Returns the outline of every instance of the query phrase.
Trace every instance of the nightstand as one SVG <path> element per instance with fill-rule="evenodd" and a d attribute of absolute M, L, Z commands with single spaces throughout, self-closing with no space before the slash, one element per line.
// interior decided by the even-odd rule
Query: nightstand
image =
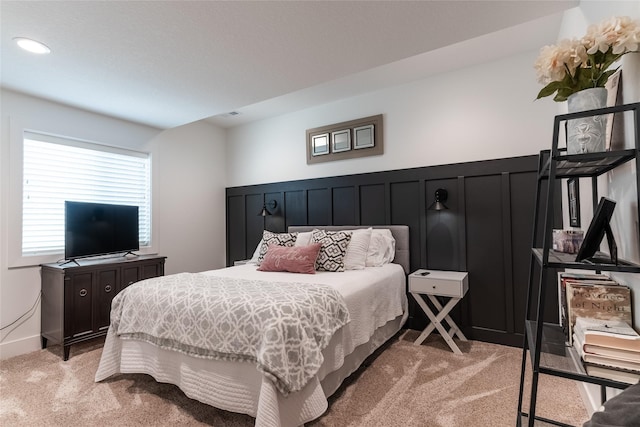
<path fill-rule="evenodd" d="M 462 354 L 453 339 L 456 335 L 461 341 L 468 341 L 461 330 L 450 317 L 448 313 L 464 296 L 468 290 L 468 273 L 464 272 L 425 270 L 420 269 L 409 275 L 409 290 L 431 322 L 414 342 L 415 345 L 420 345 L 430 334 L 434 329 L 438 331 L 455 354 Z M 425 294 L 438 311 L 435 315 L 424 298 Z M 436 297 L 447 297 L 451 299 L 443 307 L 440 303 Z M 450 328 L 448 332 L 442 323 L 443 320 L 447 322 Z"/>

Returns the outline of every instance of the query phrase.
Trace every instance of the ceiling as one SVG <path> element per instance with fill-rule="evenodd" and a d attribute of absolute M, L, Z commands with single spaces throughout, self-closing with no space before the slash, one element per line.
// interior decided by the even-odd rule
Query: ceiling
<path fill-rule="evenodd" d="M 173 1 L 0 1 L 1 54 L 0 83 L 2 87 L 103 114 L 164 129 L 204 119 L 225 127 L 280 114 L 415 80 L 452 69 L 492 60 L 555 42 L 563 10 L 579 5 L 576 1 Z M 27 37 L 43 42 L 53 50 L 50 55 L 36 55 L 20 50 L 13 41 L 13 37 Z"/>

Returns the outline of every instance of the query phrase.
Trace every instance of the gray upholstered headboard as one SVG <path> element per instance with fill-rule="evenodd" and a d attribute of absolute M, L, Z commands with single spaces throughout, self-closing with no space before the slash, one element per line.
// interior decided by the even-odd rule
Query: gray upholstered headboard
<path fill-rule="evenodd" d="M 372 226 L 288 226 L 288 232 L 306 232 L 311 231 L 314 229 L 320 229 L 332 231 L 368 228 L 389 229 L 391 232 L 396 242 L 394 263 L 401 265 L 404 269 L 406 274 L 409 274 L 410 270 L 409 237 L 409 227 L 405 225 L 377 225 Z"/>

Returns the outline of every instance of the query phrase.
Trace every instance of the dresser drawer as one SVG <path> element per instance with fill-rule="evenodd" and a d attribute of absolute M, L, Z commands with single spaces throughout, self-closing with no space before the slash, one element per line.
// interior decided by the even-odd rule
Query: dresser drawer
<path fill-rule="evenodd" d="M 419 270 L 409 275 L 409 292 L 415 293 L 462 298 L 468 290 L 468 274 L 464 272 L 425 270 Z M 424 275 L 421 273 L 429 273 Z"/>

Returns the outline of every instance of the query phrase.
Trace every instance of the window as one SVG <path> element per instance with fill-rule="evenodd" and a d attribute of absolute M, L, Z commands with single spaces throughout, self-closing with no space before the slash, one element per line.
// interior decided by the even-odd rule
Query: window
<path fill-rule="evenodd" d="M 25 132 L 23 145 L 22 256 L 31 256 L 60 253 L 64 251 L 64 200 L 131 205 L 139 206 L 139 235 L 140 247 L 151 246 L 151 208 L 150 157 L 148 153 L 143 153 L 29 132 Z"/>

